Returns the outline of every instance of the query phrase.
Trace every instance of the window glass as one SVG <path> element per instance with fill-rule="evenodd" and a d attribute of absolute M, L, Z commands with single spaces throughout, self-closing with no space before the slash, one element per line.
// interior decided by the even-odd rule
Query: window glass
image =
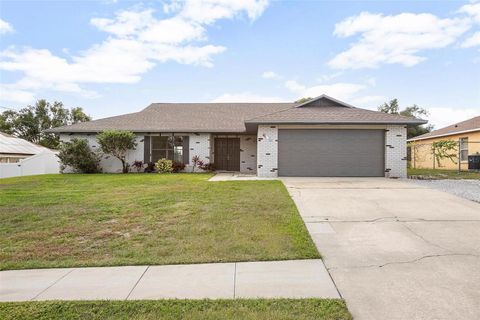
<path fill-rule="evenodd" d="M 174 161 L 183 163 L 183 137 L 179 136 L 151 136 L 151 161 L 154 162 L 158 161 L 160 159 L 165 158 Z"/>
<path fill-rule="evenodd" d="M 174 157 L 173 159 L 174 161 L 183 163 L 183 146 L 175 146 L 174 151 Z"/>
<path fill-rule="evenodd" d="M 468 159 L 468 138 L 461 138 L 460 141 L 460 160 L 463 161 L 467 161 Z"/>
<path fill-rule="evenodd" d="M 158 136 L 152 136 L 152 150 L 157 149 L 166 149 L 167 147 L 167 143 L 168 137 Z"/>

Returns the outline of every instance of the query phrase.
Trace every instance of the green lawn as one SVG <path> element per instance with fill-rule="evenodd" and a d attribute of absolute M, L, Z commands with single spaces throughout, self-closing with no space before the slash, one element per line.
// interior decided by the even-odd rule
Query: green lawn
<path fill-rule="evenodd" d="M 165 264 L 319 258 L 318 253 L 286 189 L 280 181 L 251 181 L 207 182 L 211 175 L 205 174 L 111 174 L 86 175 L 66 174 L 0 179 L 0 269 L 88 266 Z"/>
<path fill-rule="evenodd" d="M 346 307 L 344 301 L 331 299 L 275 300 L 260 300 L 163 300 L 155 301 L 108 301 L 46 302 L 0 303 L 0 318 L 6 320 L 21 319 L 25 320 L 86 319 L 90 320 L 97 319 L 101 320 L 116 319 L 198 319 L 253 319 L 257 320 L 264 319 L 274 320 L 289 319 L 329 319 L 333 320 L 352 319 Z"/>
<path fill-rule="evenodd" d="M 450 170 L 428 169 L 418 169 L 408 168 L 408 176 L 420 176 L 427 179 L 480 179 L 480 172 L 468 171 L 463 171 L 459 172 L 456 170 Z"/>

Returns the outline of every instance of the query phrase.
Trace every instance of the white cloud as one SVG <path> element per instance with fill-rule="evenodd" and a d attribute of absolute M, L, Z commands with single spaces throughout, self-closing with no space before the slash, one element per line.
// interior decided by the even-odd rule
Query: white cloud
<path fill-rule="evenodd" d="M 480 1 L 479 3 L 475 3 L 467 4 L 461 7 L 458 11 L 460 13 L 464 13 L 470 16 L 478 23 L 480 23 Z"/>
<path fill-rule="evenodd" d="M 232 19 L 245 12 L 250 20 L 255 20 L 261 15 L 268 5 L 269 0 L 191 0 L 186 2 L 185 5 L 180 9 L 181 11 L 180 16 L 202 24 L 211 24 L 220 19 Z"/>
<path fill-rule="evenodd" d="M 15 87 L 10 85 L 8 85 L 0 84 L 0 100 L 11 101 L 15 101 L 21 103 L 26 103 L 31 102 L 34 98 L 34 96 L 32 92 L 15 89 Z"/>
<path fill-rule="evenodd" d="M 378 105 L 379 105 L 387 100 L 388 98 L 384 96 L 380 95 L 366 95 L 368 96 L 363 96 L 356 98 L 352 100 L 352 104 L 357 105 L 355 106 L 363 107 L 368 109 L 377 110 Z"/>
<path fill-rule="evenodd" d="M 276 73 L 272 71 L 266 71 L 262 73 L 262 77 L 266 79 L 279 79 L 282 77 Z"/>
<path fill-rule="evenodd" d="M 9 23 L 2 19 L 0 19 L 0 35 L 3 34 L 10 33 L 14 31 L 14 30 L 10 23 Z"/>
<path fill-rule="evenodd" d="M 283 102 L 284 100 L 278 97 L 272 96 L 263 96 L 248 92 L 244 92 L 242 93 L 227 93 L 223 94 L 216 98 L 211 101 L 214 102 L 267 102 Z"/>
<path fill-rule="evenodd" d="M 306 87 L 303 85 L 294 80 L 289 80 L 285 82 L 285 87 L 291 91 L 296 93 L 301 92 L 306 90 Z"/>
<path fill-rule="evenodd" d="M 335 72 L 337 73 L 328 74 L 324 74 L 317 77 L 317 81 L 320 82 L 327 82 L 332 80 L 342 75 L 344 73 L 342 72 Z"/>
<path fill-rule="evenodd" d="M 461 47 L 466 48 L 480 46 L 480 32 L 476 32 L 464 41 L 461 45 Z"/>
<path fill-rule="evenodd" d="M 457 108 L 437 107 L 432 108 L 428 108 L 429 116 L 426 118 L 429 120 L 429 124 L 433 124 L 435 127 L 435 129 L 439 129 L 443 127 L 451 125 L 480 115 L 479 109 L 467 108 Z"/>
<path fill-rule="evenodd" d="M 320 95 L 325 94 L 336 98 L 342 100 L 348 100 L 357 93 L 362 90 L 366 88 L 366 86 L 362 84 L 348 83 L 341 83 L 325 84 L 317 85 L 309 87 L 303 85 L 293 80 L 290 80 L 285 83 L 286 88 L 292 92 L 298 95 L 299 98 L 304 97 L 316 97 Z"/>
<path fill-rule="evenodd" d="M 134 35 L 141 30 L 146 28 L 154 22 L 153 14 L 154 10 L 152 9 L 145 9 L 147 10 L 135 11 L 129 11 L 127 10 L 118 12 L 114 19 L 102 18 L 94 18 L 90 19 L 90 23 L 94 26 L 101 30 L 112 34 L 120 37 L 125 36 Z"/>
<path fill-rule="evenodd" d="M 142 75 L 161 63 L 172 61 L 183 64 L 196 65 L 207 67 L 213 66 L 212 57 L 227 50 L 222 46 L 205 43 L 199 44 L 207 40 L 206 27 L 221 19 L 233 19 L 244 13 L 252 20 L 258 17 L 269 4 L 263 0 L 234 1 L 214 0 L 189 0 L 179 2 L 175 1 L 166 7 L 173 15 L 163 19 L 156 18 L 152 9 L 118 11 L 113 18 L 92 18 L 90 22 L 94 27 L 109 34 L 105 40 L 83 51 L 65 58 L 56 55 L 46 49 L 26 48 L 19 49 L 11 47 L 0 53 L 0 70 L 23 73 L 23 78 L 12 85 L 18 90 L 32 93 L 45 89 L 77 93 L 87 97 L 98 96 L 93 92 L 83 89 L 81 85 L 95 83 L 134 83 L 140 81 Z M 14 97 L 26 98 L 26 95 L 9 95 L 8 100 L 22 102 Z"/>
<path fill-rule="evenodd" d="M 368 12 L 363 12 L 358 15 L 347 18 L 335 25 L 334 35 L 343 38 L 358 35 L 359 39 L 347 50 L 335 56 L 328 64 L 331 68 L 342 69 L 375 68 L 382 64 L 401 64 L 405 66 L 414 66 L 427 58 L 418 54 L 420 51 L 445 47 L 453 43 L 472 26 L 469 18 L 448 18 L 442 19 L 432 14 L 422 13 L 424 14 L 403 13 L 396 15 L 373 14 Z"/>

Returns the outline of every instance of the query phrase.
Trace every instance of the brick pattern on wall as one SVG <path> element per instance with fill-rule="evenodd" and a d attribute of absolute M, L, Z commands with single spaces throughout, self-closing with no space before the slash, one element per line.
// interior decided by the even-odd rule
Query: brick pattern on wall
<path fill-rule="evenodd" d="M 257 135 L 257 175 L 260 177 L 278 177 L 278 126 L 263 125 L 259 125 Z"/>
<path fill-rule="evenodd" d="M 101 159 L 100 165 L 103 172 L 108 173 L 122 173 L 122 166 L 120 160 L 110 155 L 103 155 Z M 127 162 L 131 164 L 136 160 L 143 161 L 144 157 L 144 135 L 136 135 L 136 141 L 137 145 L 135 150 L 130 150 L 127 154 Z M 98 143 L 96 139 L 96 134 L 60 134 L 60 141 L 69 141 L 74 138 L 79 138 L 88 140 L 89 145 L 93 151 L 98 151 L 99 147 Z M 63 172 L 71 172 L 72 170 L 68 168 Z"/>
<path fill-rule="evenodd" d="M 213 159 L 212 154 L 212 150 L 213 140 L 211 134 L 207 133 L 198 133 L 196 134 L 189 134 L 189 163 L 186 167 L 186 171 L 190 171 L 191 167 L 191 160 L 193 156 L 199 156 L 201 160 L 206 163 L 210 163 Z"/>
<path fill-rule="evenodd" d="M 248 136 L 240 136 L 240 172 L 245 173 L 257 173 L 257 140 L 255 135 L 250 135 Z"/>
<path fill-rule="evenodd" d="M 407 178 L 407 159 L 406 136 L 407 134 L 405 125 L 388 125 L 386 130 L 385 145 L 385 177 L 396 178 Z"/>

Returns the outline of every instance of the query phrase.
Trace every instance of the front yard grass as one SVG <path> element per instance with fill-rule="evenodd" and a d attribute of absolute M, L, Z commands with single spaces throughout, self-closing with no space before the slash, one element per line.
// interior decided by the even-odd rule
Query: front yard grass
<path fill-rule="evenodd" d="M 102 174 L 94 175 L 66 174 L 0 179 L 0 269 L 18 269 L 56 267 L 173 264 L 318 258 L 318 253 L 291 199 L 281 181 L 246 181 L 208 182 L 210 174 Z"/>
<path fill-rule="evenodd" d="M 43 302 L 0 303 L 0 318 L 5 320 L 22 319 L 26 320 L 85 319 L 98 320 L 119 319 L 189 319 L 193 320 L 198 319 L 253 319 L 257 320 L 266 319 L 272 320 L 293 319 L 303 320 L 310 319 L 328 319 L 343 320 L 352 319 L 343 300 L 328 299 L 278 300 L 170 300 L 148 301 L 77 301 L 61 302 L 57 301 Z"/>
<path fill-rule="evenodd" d="M 456 170 L 452 170 L 430 169 L 420 169 L 408 168 L 408 176 L 418 176 L 425 179 L 480 179 L 480 172 L 476 171 L 463 171 L 459 172 Z"/>

